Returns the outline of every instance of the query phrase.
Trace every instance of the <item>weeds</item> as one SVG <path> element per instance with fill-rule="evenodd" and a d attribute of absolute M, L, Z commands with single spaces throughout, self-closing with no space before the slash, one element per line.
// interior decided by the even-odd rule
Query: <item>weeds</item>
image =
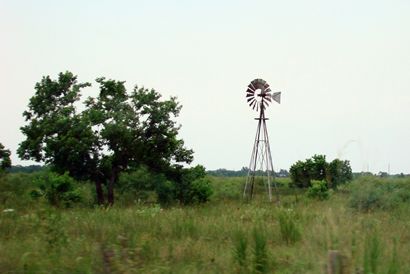
<path fill-rule="evenodd" d="M 297 225 L 296 220 L 296 216 L 293 210 L 291 209 L 286 209 L 280 211 L 278 216 L 280 229 L 280 232 L 282 240 L 286 242 L 288 244 L 292 244 L 300 240 L 301 238 L 301 233 L 299 228 Z"/>
<path fill-rule="evenodd" d="M 364 270 L 364 274 L 376 274 L 378 273 L 379 265 L 379 260 L 382 254 L 382 249 L 379 237 L 377 234 L 371 234 L 370 236 L 366 237 L 365 245 L 364 258 L 364 264 L 363 268 Z"/>
<path fill-rule="evenodd" d="M 253 251 L 254 259 L 254 272 L 257 273 L 267 273 L 268 271 L 268 261 L 267 242 L 266 237 L 264 233 L 259 229 L 254 229 L 253 233 L 254 239 L 254 247 Z"/>
<path fill-rule="evenodd" d="M 397 241 L 398 240 L 394 239 L 393 246 L 392 257 L 390 262 L 389 265 L 387 274 L 396 274 L 400 273 L 400 265 L 398 261 L 397 245 Z"/>
<path fill-rule="evenodd" d="M 300 201 L 295 203 L 292 193 L 281 196 L 282 204 L 292 204 L 292 209 L 279 208 L 257 196 L 251 204 L 244 204 L 239 200 L 226 198 L 198 207 L 172 207 L 164 209 L 156 205 L 133 204 L 127 207 L 98 208 L 76 207 L 67 209 L 51 207 L 47 202 L 34 204 L 20 201 L 18 205 L 4 193 L 0 193 L 0 197 L 7 197 L 7 205 L 0 205 L 0 273 L 197 273 L 272 273 L 274 268 L 275 273 L 322 273 L 329 249 L 335 248 L 348 257 L 348 270 L 358 269 L 362 273 L 386 273 L 391 274 L 410 273 L 407 241 L 410 237 L 408 226 L 410 207 L 403 205 L 388 212 L 382 210 L 363 212 L 350 209 L 346 199 L 348 194 L 335 191 L 331 199 L 322 201 L 302 197 Z M 0 188 L 8 191 L 14 187 L 11 181 L 0 184 Z M 22 177 L 9 178 L 18 182 Z M 28 191 L 21 190 L 22 195 L 28 195 Z M 17 186 L 25 186 L 22 181 Z M 14 211 L 6 210 L 11 207 Z"/>
<path fill-rule="evenodd" d="M 234 246 L 233 251 L 233 255 L 234 261 L 238 264 L 240 272 L 247 268 L 247 255 L 248 241 L 247 237 L 245 233 L 241 231 L 238 231 L 234 234 L 233 241 Z"/>

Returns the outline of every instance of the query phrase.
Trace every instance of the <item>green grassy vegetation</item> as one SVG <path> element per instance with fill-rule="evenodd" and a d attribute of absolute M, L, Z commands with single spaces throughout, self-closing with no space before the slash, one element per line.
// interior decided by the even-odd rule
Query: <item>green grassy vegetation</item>
<path fill-rule="evenodd" d="M 281 204 L 269 203 L 261 185 L 257 188 L 255 199 L 248 204 L 241 199 L 244 178 L 229 178 L 209 177 L 214 190 L 211 200 L 205 204 L 181 207 L 175 205 L 163 209 L 150 199 L 149 203 L 120 201 L 112 208 L 95 207 L 86 199 L 93 199 L 92 186 L 82 185 L 79 191 L 87 198 L 69 208 L 51 206 L 46 199 L 35 199 L 30 196 L 38 174 L 9 174 L 0 178 L 0 273 L 318 273 L 324 273 L 329 250 L 339 250 L 346 259 L 347 273 L 395 273 L 410 273 L 410 264 L 408 260 L 410 232 L 408 228 L 410 209 L 408 203 L 410 179 L 381 179 L 373 177 L 360 178 L 330 193 L 329 199 L 312 199 L 300 190 L 289 189 L 289 179 L 280 179 Z"/>

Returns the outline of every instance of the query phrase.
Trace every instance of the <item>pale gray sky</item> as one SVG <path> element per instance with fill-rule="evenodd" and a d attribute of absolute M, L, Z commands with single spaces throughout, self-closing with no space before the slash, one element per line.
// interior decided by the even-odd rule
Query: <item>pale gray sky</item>
<path fill-rule="evenodd" d="M 275 168 L 288 168 L 293 163 L 316 154 L 325 154 L 330 160 L 338 156 L 351 160 L 353 170 L 387 171 L 389 162 L 393 173 L 410 171 L 410 1 L 349 0 L 345 1 L 314 0 L 308 1 L 118 1 L 44 1 L 0 0 L 0 142 L 13 151 L 13 164 L 29 164 L 18 159 L 15 152 L 23 137 L 18 128 L 24 124 L 22 114 L 34 92 L 34 84 L 44 75 L 56 77 L 59 72 L 69 70 L 78 75 L 80 81 L 91 81 L 100 76 L 127 81 L 129 88 L 136 84 L 156 89 L 166 97 L 176 95 L 183 106 L 179 121 L 182 125 L 181 134 L 187 145 L 195 150 L 195 163 L 201 163 L 209 169 L 223 168 L 238 169 L 248 165 L 256 127 L 256 113 L 249 109 L 245 101 L 246 85 L 255 78 L 264 78 L 275 91 L 282 91 L 282 105 L 274 105 L 267 110 L 269 131 Z"/>

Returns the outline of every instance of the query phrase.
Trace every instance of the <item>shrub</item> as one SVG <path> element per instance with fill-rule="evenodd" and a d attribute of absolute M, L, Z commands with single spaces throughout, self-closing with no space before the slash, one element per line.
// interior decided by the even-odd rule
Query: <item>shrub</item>
<path fill-rule="evenodd" d="M 379 209 L 382 210 L 390 210 L 398 207 L 404 203 L 410 201 L 410 184 L 405 179 L 384 179 L 373 177 L 360 177 L 354 181 L 350 187 L 351 194 L 350 196 L 349 205 L 353 208 L 363 211 L 367 211 Z"/>
<path fill-rule="evenodd" d="M 172 186 L 173 184 L 168 181 L 163 174 L 154 174 L 145 167 L 142 166 L 131 172 L 125 172 L 120 175 L 116 189 L 120 195 L 119 195 L 118 201 L 123 204 L 132 204 L 138 201 L 143 201 L 151 203 L 156 201 L 154 195 L 157 194 L 158 202 L 163 204 L 172 201 L 173 197 L 173 190 Z"/>
<path fill-rule="evenodd" d="M 28 206 L 34 203 L 27 193 L 32 189 L 32 182 L 36 175 L 34 174 L 4 174 L 4 176 L 0 176 L 0 204 L 5 207 L 16 208 L 23 208 Z"/>
<path fill-rule="evenodd" d="M 175 184 L 172 182 L 168 180 L 163 176 L 158 176 L 157 179 L 155 191 L 157 195 L 158 201 L 161 205 L 168 205 L 172 203 L 174 201 L 175 197 Z"/>
<path fill-rule="evenodd" d="M 243 177 L 207 177 L 210 181 L 211 186 L 213 193 L 211 197 L 212 200 L 235 200 L 242 199 L 243 191 L 243 185 L 246 179 Z"/>
<path fill-rule="evenodd" d="M 189 204 L 208 201 L 212 194 L 212 190 L 209 179 L 205 178 L 206 174 L 205 169 L 203 166 L 198 165 L 192 168 L 184 169 L 180 169 L 177 171 L 177 175 L 173 182 L 175 182 L 175 198 L 182 204 Z"/>
<path fill-rule="evenodd" d="M 121 174 L 117 187 L 122 196 L 127 196 L 126 200 L 135 199 L 140 199 L 145 200 L 149 199 L 150 195 L 155 192 L 157 197 L 157 202 L 163 205 L 168 205 L 175 201 L 178 201 L 182 204 L 202 203 L 208 201 L 213 192 L 209 179 L 205 177 L 206 173 L 204 167 L 198 165 L 198 166 L 191 168 L 178 168 L 166 175 L 161 173 L 155 173 L 144 167 L 141 167 L 133 172 Z M 124 197 L 119 199 L 124 201 Z"/>
<path fill-rule="evenodd" d="M 326 171 L 326 180 L 331 188 L 335 189 L 336 188 L 340 185 L 345 184 L 345 183 L 350 181 L 353 179 L 353 175 L 352 170 L 350 164 L 350 162 L 346 160 L 343 161 L 339 159 L 334 159 L 333 161 L 328 164 Z"/>
<path fill-rule="evenodd" d="M 78 187 L 77 182 L 66 173 L 61 175 L 51 172 L 44 174 L 38 178 L 33 182 L 39 187 L 31 191 L 31 196 L 34 198 L 44 197 L 51 205 L 56 206 L 70 207 L 77 203 L 83 201 L 82 197 L 81 192 Z"/>
<path fill-rule="evenodd" d="M 207 178 L 201 178 L 192 182 L 191 187 L 191 193 L 192 199 L 194 202 L 203 203 L 208 201 L 213 192 L 213 191 L 210 185 L 210 180 Z"/>
<path fill-rule="evenodd" d="M 334 160 L 330 163 L 326 162 L 326 157 L 323 155 L 314 155 L 314 156 L 304 161 L 298 161 L 290 167 L 289 173 L 292 180 L 292 184 L 297 187 L 303 188 L 310 187 L 313 180 L 326 180 L 330 188 L 335 188 L 339 185 L 347 182 L 352 180 L 352 170 L 350 164 L 350 162 L 346 160 L 344 161 L 337 159 Z"/>
<path fill-rule="evenodd" d="M 312 186 L 308 188 L 307 195 L 310 199 L 311 198 L 322 200 L 328 199 L 330 195 L 327 186 L 326 182 L 322 181 L 312 181 Z"/>

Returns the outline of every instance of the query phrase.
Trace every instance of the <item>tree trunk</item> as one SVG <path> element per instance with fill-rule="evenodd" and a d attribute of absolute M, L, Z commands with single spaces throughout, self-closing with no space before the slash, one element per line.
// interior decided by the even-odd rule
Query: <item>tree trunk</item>
<path fill-rule="evenodd" d="M 97 179 L 95 182 L 97 198 L 97 201 L 99 205 L 103 205 L 104 203 L 104 195 L 102 186 L 101 181 L 102 180 Z"/>

